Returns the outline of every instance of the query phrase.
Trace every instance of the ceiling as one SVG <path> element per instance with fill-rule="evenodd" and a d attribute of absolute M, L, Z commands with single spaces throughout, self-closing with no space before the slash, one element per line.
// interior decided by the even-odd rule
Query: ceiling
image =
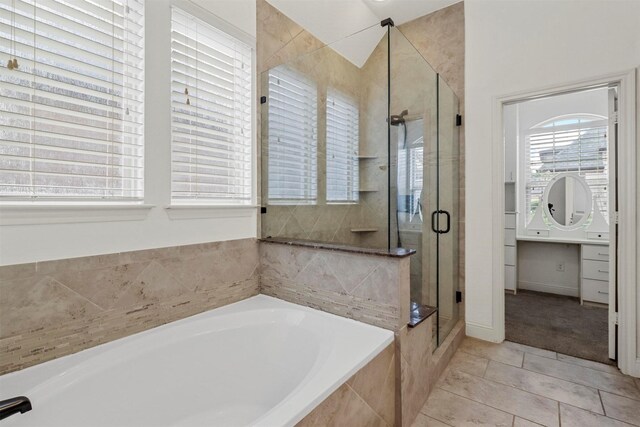
<path fill-rule="evenodd" d="M 365 62 L 386 31 L 380 25 L 381 20 L 391 17 L 397 26 L 455 3 L 460 0 L 386 0 L 382 1 L 372 0 L 266 0 L 272 5 L 326 44 L 330 44 L 332 48 L 360 68 Z"/>

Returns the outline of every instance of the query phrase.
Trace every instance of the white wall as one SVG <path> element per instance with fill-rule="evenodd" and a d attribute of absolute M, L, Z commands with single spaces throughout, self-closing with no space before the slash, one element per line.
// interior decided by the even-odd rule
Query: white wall
<path fill-rule="evenodd" d="M 492 214 L 493 205 L 501 203 L 502 193 L 493 188 L 492 174 L 494 169 L 503 167 L 493 164 L 491 147 L 494 136 L 495 103 L 497 97 L 571 83 L 631 69 L 640 66 L 640 1 L 630 0 L 609 1 L 605 0 L 560 1 L 538 0 L 516 1 L 508 0 L 465 0 L 466 66 L 465 71 L 466 93 L 466 224 L 466 316 L 467 334 L 495 341 L 503 340 L 496 326 L 499 308 L 495 302 L 499 297 L 493 292 L 494 274 L 494 254 L 491 243 L 495 232 Z"/>
<path fill-rule="evenodd" d="M 224 210 L 213 213 L 214 217 L 187 219 L 170 219 L 165 208 L 169 204 L 170 192 L 170 6 L 169 0 L 155 0 L 146 2 L 146 8 L 145 141 L 145 203 L 155 205 L 145 220 L 108 222 L 27 225 L 0 225 L 0 265 L 7 265 L 40 261 L 206 242 L 255 237 L 257 232 L 256 208 L 250 208 L 249 212 L 241 210 Z M 218 18 L 230 25 L 237 26 L 245 33 L 255 36 L 255 0 L 197 0 L 199 5 L 219 14 Z"/>
<path fill-rule="evenodd" d="M 580 246 L 576 244 L 565 244 L 542 242 L 518 241 L 517 263 L 518 289 L 524 289 L 570 296 L 579 297 L 580 268 Z M 563 271 L 558 271 L 558 264 L 563 264 Z"/>

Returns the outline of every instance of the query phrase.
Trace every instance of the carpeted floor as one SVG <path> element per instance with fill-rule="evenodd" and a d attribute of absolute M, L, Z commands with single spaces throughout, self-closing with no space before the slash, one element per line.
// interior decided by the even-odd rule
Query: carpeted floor
<path fill-rule="evenodd" d="M 581 306 L 578 298 L 521 290 L 516 295 L 506 292 L 505 299 L 506 340 L 581 358 L 606 363 L 612 363 L 608 356 L 608 327 L 607 322 L 608 312 L 606 308 L 587 306 Z"/>

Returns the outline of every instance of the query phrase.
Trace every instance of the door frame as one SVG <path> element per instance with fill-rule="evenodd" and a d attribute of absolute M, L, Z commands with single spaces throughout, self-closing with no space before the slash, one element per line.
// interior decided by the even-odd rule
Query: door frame
<path fill-rule="evenodd" d="M 639 236 L 637 226 L 637 195 L 636 100 L 640 95 L 636 88 L 636 68 L 589 79 L 494 97 L 492 104 L 493 127 L 492 138 L 492 164 L 502 166 L 493 168 L 492 175 L 492 192 L 496 197 L 492 209 L 492 227 L 494 231 L 492 243 L 493 256 L 492 275 L 494 279 L 492 287 L 494 304 L 493 319 L 496 341 L 501 342 L 505 337 L 505 323 L 504 231 L 504 152 L 503 129 L 503 104 L 510 103 L 597 86 L 609 84 L 618 84 L 620 89 L 618 97 L 618 196 L 619 200 L 618 221 L 619 232 L 617 257 L 618 263 L 617 273 L 618 281 L 618 366 L 623 373 L 640 377 L 640 359 L 637 350 L 638 293 L 637 248 Z"/>

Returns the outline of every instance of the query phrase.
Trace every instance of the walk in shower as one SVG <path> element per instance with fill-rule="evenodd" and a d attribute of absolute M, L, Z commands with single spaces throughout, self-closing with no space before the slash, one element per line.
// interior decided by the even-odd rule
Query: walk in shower
<path fill-rule="evenodd" d="M 261 110 L 260 122 L 261 170 L 261 236 L 305 240 L 381 249 L 401 247 L 417 250 L 411 259 L 411 299 L 414 306 L 428 305 L 438 309 L 434 340 L 437 347 L 458 321 L 459 239 L 459 102 L 452 90 L 400 31 L 391 25 L 376 25 L 325 46 L 289 46 L 267 59 L 267 65 L 259 78 Z M 297 55 L 296 48 L 306 52 Z"/>

